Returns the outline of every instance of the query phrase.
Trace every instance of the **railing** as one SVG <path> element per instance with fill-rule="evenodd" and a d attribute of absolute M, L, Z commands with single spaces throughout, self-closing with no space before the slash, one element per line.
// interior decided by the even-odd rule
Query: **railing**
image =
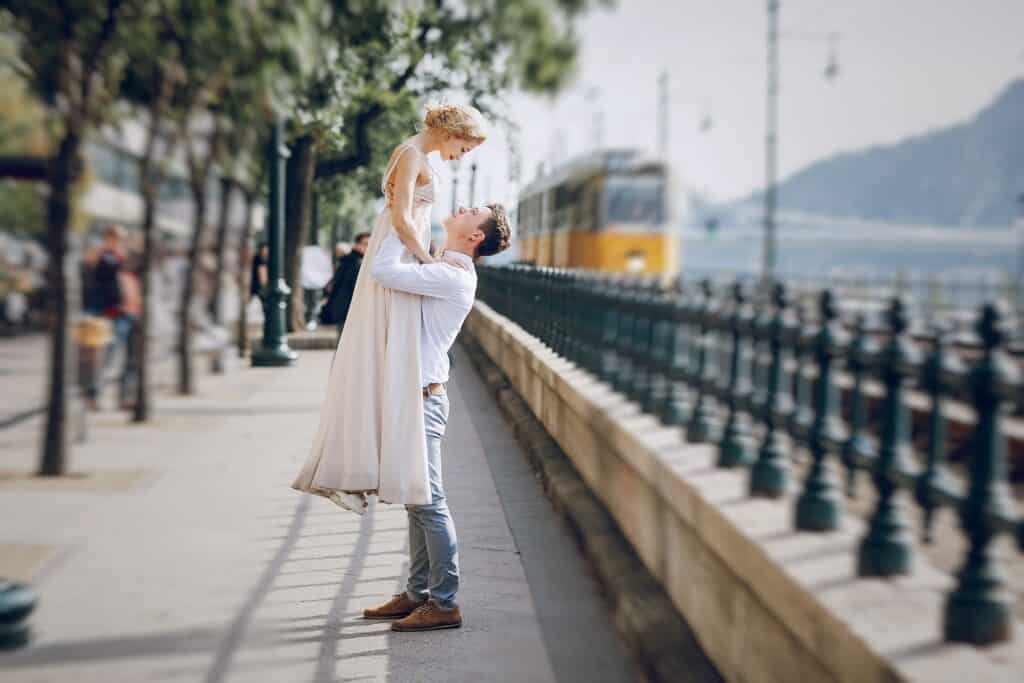
<path fill-rule="evenodd" d="M 936 323 L 925 352 L 911 335 L 907 305 L 897 296 L 888 305 L 881 330 L 873 330 L 862 313 L 848 326 L 841 321 L 833 292 L 821 291 L 812 306 L 794 303 L 781 283 L 755 296 L 740 282 L 720 292 L 708 281 L 663 287 L 654 279 L 598 274 L 593 272 L 515 265 L 479 268 L 479 297 L 564 357 L 598 377 L 668 425 L 684 428 L 687 441 L 716 443 L 720 468 L 749 468 L 749 495 L 778 499 L 793 487 L 792 454 L 803 448 L 808 454 L 806 472 L 796 500 L 795 528 L 806 532 L 836 531 L 845 513 L 843 495 L 855 496 L 860 472 L 869 474 L 877 499 L 857 555 L 857 571 L 866 578 L 908 574 L 912 566 L 913 544 L 904 499 L 911 496 L 924 511 L 923 542 L 932 543 L 935 514 L 943 506 L 957 511 L 968 547 L 954 590 L 946 598 L 943 629 L 947 640 L 984 645 L 1012 637 L 1013 607 L 992 544 L 1006 534 L 1024 551 L 1024 521 L 1018 515 L 1006 478 L 1007 456 L 1001 422 L 1008 407 L 1019 396 L 1017 370 L 1006 354 L 1006 319 L 1000 303 L 983 304 L 976 319 L 978 354 L 966 367 L 949 351 L 948 330 Z M 946 467 L 946 402 L 961 400 L 973 408 L 975 419 L 964 484 Z M 913 387 L 929 396 L 928 434 L 923 454 L 912 451 L 907 394 Z M 885 388 L 879 409 L 873 416 L 867 409 L 866 381 L 875 380 Z M 845 415 L 840 409 L 837 377 L 842 372 L 851 378 Z M 845 483 L 837 483 L 837 467 L 845 469 Z"/>
<path fill-rule="evenodd" d="M 955 329 L 970 328 L 970 317 L 981 304 L 994 299 L 1002 299 L 1010 303 L 1011 323 L 1011 341 L 1018 348 L 1024 341 L 1024 287 L 1017 278 L 1009 274 L 998 276 L 924 275 L 899 272 L 891 275 L 809 275 L 797 273 L 779 274 L 777 279 L 786 283 L 794 299 L 828 288 L 834 293 L 845 311 L 877 312 L 883 310 L 894 296 L 904 297 L 916 315 L 926 319 L 943 318 Z M 698 278 L 706 277 L 716 284 L 741 280 L 756 282 L 761 278 L 757 273 L 722 271 L 698 272 Z"/>

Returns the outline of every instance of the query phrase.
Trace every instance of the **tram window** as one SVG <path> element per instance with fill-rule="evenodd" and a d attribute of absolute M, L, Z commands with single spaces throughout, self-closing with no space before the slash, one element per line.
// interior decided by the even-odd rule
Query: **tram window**
<path fill-rule="evenodd" d="M 565 184 L 557 188 L 554 194 L 555 203 L 554 218 L 554 230 L 569 230 L 576 229 L 579 216 L 580 206 L 579 206 L 582 196 L 582 186 Z"/>
<path fill-rule="evenodd" d="M 654 225 L 663 223 L 663 185 L 660 177 L 621 177 L 619 178 L 609 178 L 606 185 L 607 205 L 607 222 L 612 223 L 628 223 Z"/>

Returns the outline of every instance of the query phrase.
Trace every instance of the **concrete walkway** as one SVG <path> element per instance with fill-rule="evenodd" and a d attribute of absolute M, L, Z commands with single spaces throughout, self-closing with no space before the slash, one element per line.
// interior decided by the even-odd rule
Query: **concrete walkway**
<path fill-rule="evenodd" d="M 0 656 L 0 681 L 275 681 L 628 681 L 634 678 L 632 666 L 616 638 L 596 586 L 566 530 L 543 497 L 517 445 L 467 359 L 458 356 L 451 389 L 451 418 L 444 448 L 445 483 L 458 534 L 463 578 L 459 599 L 466 623 L 461 629 L 419 634 L 393 634 L 386 623 L 362 621 L 361 611 L 402 589 L 407 571 L 406 513 L 400 506 L 382 506 L 361 518 L 288 488 L 312 440 L 332 352 L 305 351 L 295 367 L 287 369 L 243 369 L 224 377 L 203 377 L 201 397 L 160 396 L 158 417 L 150 426 L 129 426 L 114 412 L 93 419 L 89 442 L 76 448 L 72 468 L 80 475 L 51 482 L 16 475 L 33 468 L 38 424 L 25 423 L 0 435 L 0 575 L 4 574 L 4 547 L 42 549 L 29 571 L 42 599 L 33 620 L 37 637 L 28 649 Z"/>

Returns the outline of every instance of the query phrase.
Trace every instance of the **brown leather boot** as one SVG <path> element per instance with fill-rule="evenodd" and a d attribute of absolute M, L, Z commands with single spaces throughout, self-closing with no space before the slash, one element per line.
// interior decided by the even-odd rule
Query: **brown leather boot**
<path fill-rule="evenodd" d="M 416 602 L 408 598 L 408 594 L 404 593 L 396 594 L 386 603 L 378 607 L 364 610 L 363 616 L 367 619 L 390 619 L 404 617 L 410 614 L 417 608 L 425 604 L 427 601 Z"/>
<path fill-rule="evenodd" d="M 432 600 L 428 600 L 427 602 L 413 610 L 411 614 L 391 624 L 391 629 L 395 631 L 423 631 L 450 628 L 459 628 L 462 624 L 461 612 L 458 606 L 451 608 L 443 608 Z"/>

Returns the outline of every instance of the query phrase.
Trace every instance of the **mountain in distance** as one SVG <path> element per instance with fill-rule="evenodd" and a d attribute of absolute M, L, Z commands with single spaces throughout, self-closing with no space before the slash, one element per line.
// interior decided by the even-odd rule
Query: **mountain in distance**
<path fill-rule="evenodd" d="M 997 98 L 970 121 L 883 146 L 839 154 L 810 165 L 779 183 L 779 209 L 813 214 L 901 224 L 977 227 L 1008 227 L 1017 215 L 1019 198 L 1024 194 L 1024 78 L 1011 83 Z M 763 194 L 759 192 L 740 203 L 760 202 Z"/>

